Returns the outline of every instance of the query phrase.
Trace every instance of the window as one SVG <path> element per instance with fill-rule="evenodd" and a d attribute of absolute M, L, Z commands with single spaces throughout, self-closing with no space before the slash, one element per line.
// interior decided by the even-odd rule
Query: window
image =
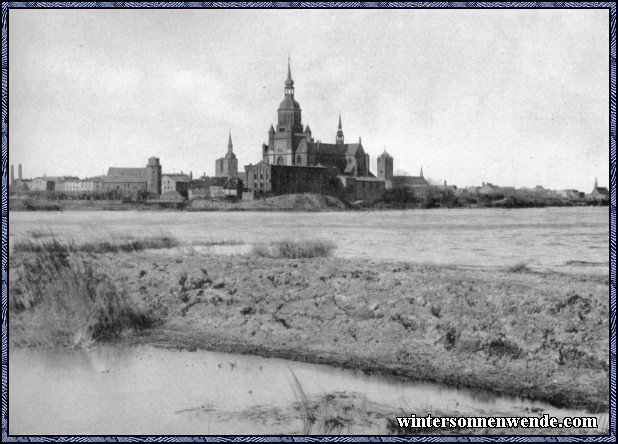
<path fill-rule="evenodd" d="M 297 165 L 301 165 L 302 161 L 302 157 L 299 155 L 297 155 L 296 161 Z"/>

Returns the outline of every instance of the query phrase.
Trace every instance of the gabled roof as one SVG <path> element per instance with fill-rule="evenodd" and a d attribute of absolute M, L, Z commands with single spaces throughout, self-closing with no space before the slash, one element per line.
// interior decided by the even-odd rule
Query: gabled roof
<path fill-rule="evenodd" d="M 421 176 L 394 176 L 396 177 L 392 178 L 403 185 L 414 186 L 429 185 L 429 184 L 425 178 Z"/>
<path fill-rule="evenodd" d="M 105 176 L 102 178 L 104 183 L 146 183 L 146 178 L 144 177 L 133 175 L 131 176 L 127 175 L 125 176 Z"/>
<path fill-rule="evenodd" d="M 607 195 L 609 195 L 609 191 L 608 188 L 604 187 L 596 187 L 596 191 L 600 194 Z"/>
<path fill-rule="evenodd" d="M 135 168 L 113 167 L 109 167 L 108 171 L 107 176 L 136 176 L 141 177 L 141 176 L 145 177 L 146 173 L 146 168 Z"/>
<path fill-rule="evenodd" d="M 223 186 L 228 178 L 226 177 L 204 177 L 206 178 L 196 179 L 189 182 L 188 188 L 192 190 L 209 188 L 211 186 Z"/>
<path fill-rule="evenodd" d="M 162 177 L 167 177 L 177 182 L 190 182 L 190 181 L 189 177 L 185 174 L 163 174 Z"/>

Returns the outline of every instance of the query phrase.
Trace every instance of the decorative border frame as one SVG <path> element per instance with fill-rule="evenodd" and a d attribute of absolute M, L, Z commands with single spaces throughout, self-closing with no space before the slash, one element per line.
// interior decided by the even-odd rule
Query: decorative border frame
<path fill-rule="evenodd" d="M 2 394 L 1 405 L 3 442 L 47 442 L 51 441 L 62 442 L 219 442 L 375 442 L 488 442 L 615 442 L 616 437 L 616 3 L 610 2 L 374 2 L 157 2 L 5 2 L 1 8 L 2 42 L 2 159 L 1 165 L 2 183 L 2 306 L 1 314 L 2 328 Z M 551 8 L 570 9 L 599 8 L 609 10 L 609 68 L 610 94 L 609 103 L 610 165 L 609 169 L 610 189 L 610 293 L 609 297 L 610 307 L 610 407 L 609 424 L 610 434 L 606 436 L 412 436 L 268 436 L 212 436 L 208 437 L 190 436 L 120 436 L 116 437 L 106 436 L 8 436 L 8 392 L 7 379 L 8 364 L 7 319 L 8 301 L 7 297 L 8 259 L 8 41 L 8 14 L 10 8 L 239 8 L 326 8 L 330 7 L 345 8 L 471 8 L 475 9 L 496 8 Z"/>

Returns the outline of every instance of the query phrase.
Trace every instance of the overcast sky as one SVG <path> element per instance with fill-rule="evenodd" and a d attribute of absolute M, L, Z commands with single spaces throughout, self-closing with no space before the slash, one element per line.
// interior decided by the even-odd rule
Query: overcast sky
<path fill-rule="evenodd" d="M 491 182 L 507 186 L 536 186 L 590 190 L 596 175 L 603 186 L 608 184 L 609 153 L 608 122 L 608 11 L 602 10 L 56 10 L 9 10 L 9 155 L 11 164 L 23 163 L 24 177 L 46 175 L 76 175 L 82 177 L 104 174 L 109 166 L 142 167 L 151 155 L 160 157 L 164 172 L 193 171 L 194 175 L 214 175 L 215 159 L 225 155 L 230 128 L 240 167 L 258 162 L 270 123 L 276 123 L 278 104 L 282 101 L 288 51 L 304 124 L 309 124 L 316 139 L 334 143 L 340 111 L 346 141 L 355 142 L 360 136 L 375 173 L 375 158 L 385 149 L 394 157 L 395 169 L 416 175 L 422 166 L 426 177 L 463 186 Z"/>

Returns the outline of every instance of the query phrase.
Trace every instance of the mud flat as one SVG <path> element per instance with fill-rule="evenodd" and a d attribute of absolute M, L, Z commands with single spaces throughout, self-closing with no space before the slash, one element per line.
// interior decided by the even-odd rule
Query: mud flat
<path fill-rule="evenodd" d="M 97 253 L 61 253 L 62 259 L 69 269 L 76 260 L 86 280 L 84 307 L 63 308 L 67 303 L 59 300 L 52 303 L 53 285 L 59 286 L 58 294 L 66 294 L 64 288 L 83 284 L 62 282 L 62 273 L 48 276 L 32 261 L 40 259 L 41 253 L 13 252 L 10 262 L 10 298 L 9 339 L 12 346 L 67 347 L 90 347 L 94 341 L 114 341 L 265 356 L 332 365 L 457 387 L 477 389 L 546 401 L 555 406 L 603 411 L 608 404 L 608 277 L 531 272 L 524 267 L 504 268 L 473 268 L 419 265 L 326 257 L 306 259 L 280 259 L 256 256 L 249 253 L 221 255 L 194 248 L 166 248 L 129 252 Z"/>

